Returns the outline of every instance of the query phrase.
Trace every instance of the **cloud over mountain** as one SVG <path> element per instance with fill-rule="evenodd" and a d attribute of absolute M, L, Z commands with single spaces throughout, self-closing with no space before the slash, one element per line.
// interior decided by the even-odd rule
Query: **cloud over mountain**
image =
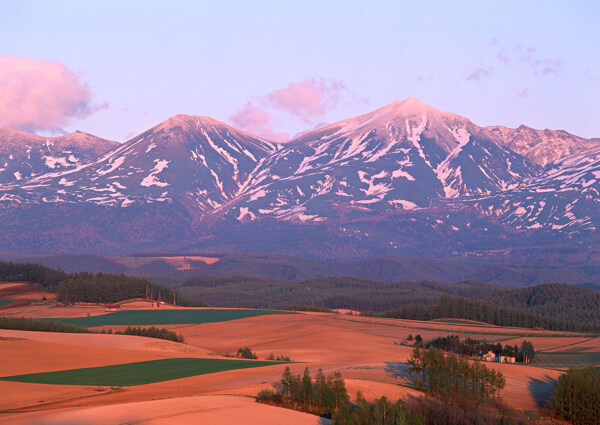
<path fill-rule="evenodd" d="M 346 104 L 359 100 L 355 94 L 341 81 L 332 80 L 323 78 L 290 83 L 286 88 L 276 90 L 264 96 L 255 97 L 248 101 L 245 106 L 229 118 L 233 124 L 245 130 L 273 140 L 282 141 L 289 139 L 289 135 L 275 131 L 274 127 L 278 121 L 278 116 L 282 115 L 295 118 L 304 123 L 314 125 L 325 118 L 326 113 Z"/>
<path fill-rule="evenodd" d="M 98 106 L 93 103 L 91 91 L 87 84 L 80 81 L 80 75 L 74 72 L 59 62 L 39 60 L 23 57 L 0 55 L 0 127 L 7 127 L 31 132 L 41 130 L 57 131 L 62 127 L 68 125 L 73 119 L 84 118 L 107 106 L 106 104 Z"/>

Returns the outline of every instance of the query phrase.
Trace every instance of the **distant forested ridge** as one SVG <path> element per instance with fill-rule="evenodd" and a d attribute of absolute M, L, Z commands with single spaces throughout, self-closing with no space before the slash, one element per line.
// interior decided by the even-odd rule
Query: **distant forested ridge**
<path fill-rule="evenodd" d="M 59 301 L 70 303 L 79 302 L 104 303 L 112 303 L 134 298 L 141 298 L 168 302 L 183 306 L 204 306 L 205 304 L 184 297 L 176 290 L 152 283 L 144 279 L 121 274 L 103 273 L 94 274 L 85 272 L 68 274 L 63 272 L 35 264 L 21 263 L 0 262 L 0 281 L 17 282 L 27 282 L 36 283 L 39 288 L 45 291 L 56 293 Z"/>
<path fill-rule="evenodd" d="M 456 318 L 483 322 L 500 326 L 531 328 L 539 327 L 547 330 L 584 332 L 589 331 L 600 331 L 600 325 L 596 324 L 562 320 L 551 317 L 532 314 L 513 308 L 494 305 L 461 297 L 442 295 L 437 303 L 408 305 L 393 311 L 386 312 L 382 316 L 401 319 L 422 320 L 428 320 L 446 318 Z"/>
<path fill-rule="evenodd" d="M 437 300 L 442 294 L 470 297 L 492 294 L 507 289 L 501 286 L 481 282 L 465 281 L 450 285 L 428 281 L 408 282 L 389 282 L 347 277 L 334 277 L 310 279 L 300 282 L 292 282 L 285 280 L 268 279 L 245 276 L 204 276 L 187 278 L 178 289 L 185 295 L 205 302 L 212 306 L 258 308 L 279 308 L 285 305 L 298 305 L 320 307 L 332 309 L 349 309 L 363 311 L 385 312 L 407 304 L 424 303 Z"/>
<path fill-rule="evenodd" d="M 532 287 L 512 289 L 513 290 L 484 295 L 479 298 L 483 301 L 492 304 L 505 306 L 527 311 L 533 314 L 553 317 L 560 320 L 600 324 L 600 292 L 588 289 L 562 284 L 545 284 Z"/>
<path fill-rule="evenodd" d="M 187 278 L 178 289 L 191 298 L 202 300 L 210 305 L 226 307 L 275 308 L 292 305 L 298 305 L 315 308 L 350 309 L 369 314 L 385 314 L 390 317 L 423 320 L 442 318 L 456 318 L 479 321 L 497 325 L 558 330 L 589 331 L 600 329 L 599 312 L 597 300 L 600 293 L 568 285 L 542 285 L 526 288 L 512 289 L 497 285 L 474 281 L 463 281 L 452 285 L 427 281 L 411 282 L 387 282 L 347 277 L 335 277 L 311 279 L 299 282 L 242 276 L 208 276 L 204 275 Z M 543 295 L 545 309 L 533 308 L 539 304 L 534 302 L 538 292 Z M 524 294 L 530 294 L 530 305 L 513 301 L 521 299 Z M 552 308 L 552 293 L 549 289 L 560 289 L 554 302 L 558 307 Z M 561 314 L 556 313 L 556 309 L 561 309 Z"/>

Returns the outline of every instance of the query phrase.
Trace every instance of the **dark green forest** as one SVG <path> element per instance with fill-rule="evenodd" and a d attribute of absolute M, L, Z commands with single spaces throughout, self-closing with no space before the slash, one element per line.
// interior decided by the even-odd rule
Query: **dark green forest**
<path fill-rule="evenodd" d="M 563 284 L 545 284 L 532 287 L 518 288 L 507 291 L 481 296 L 480 300 L 493 304 L 507 306 L 521 310 L 525 310 L 533 314 L 548 316 L 567 321 L 575 321 L 600 324 L 600 292 Z"/>
<path fill-rule="evenodd" d="M 366 314 L 383 314 L 389 317 L 422 320 L 445 318 L 455 318 L 479 321 L 502 326 L 511 326 L 568 331 L 600 331 L 600 292 L 563 284 L 547 284 L 524 288 L 511 288 L 475 281 L 464 281 L 451 285 L 427 281 L 411 282 L 386 282 L 348 277 L 334 277 L 313 279 L 297 282 L 242 276 L 195 276 L 185 280 L 179 289 L 183 294 L 214 306 L 260 308 L 288 308 L 291 304 L 301 309 L 348 309 L 360 311 Z"/>
<path fill-rule="evenodd" d="M 600 423 L 600 369 L 589 367 L 585 369 L 571 369 L 565 374 L 560 376 L 555 386 L 551 399 L 551 403 L 560 416 L 574 424 L 583 425 L 596 425 Z"/>
<path fill-rule="evenodd" d="M 496 285 L 472 281 L 464 281 L 451 285 L 428 281 L 408 282 L 388 282 L 346 277 L 317 278 L 298 282 L 242 276 L 195 276 L 185 280 L 178 290 L 188 297 L 205 302 L 211 306 L 259 308 L 279 308 L 284 305 L 302 305 L 336 309 L 340 308 L 356 310 L 381 312 L 398 308 L 399 306 L 416 303 L 425 303 L 437 299 L 443 294 L 470 297 L 492 294 L 507 289 Z"/>
<path fill-rule="evenodd" d="M 144 279 L 121 274 L 101 273 L 96 274 L 84 272 L 67 274 L 63 272 L 35 264 L 23 263 L 0 262 L 0 281 L 13 282 L 27 282 L 36 283 L 40 289 L 49 292 L 56 293 L 59 301 L 67 303 L 81 302 L 102 303 L 111 303 L 136 298 L 143 298 L 168 302 L 183 306 L 204 306 L 205 304 L 184 297 L 176 290 L 152 283 Z"/>
<path fill-rule="evenodd" d="M 548 316 L 537 315 L 513 308 L 507 307 L 500 307 L 495 304 L 490 304 L 461 297 L 454 297 L 443 294 L 436 303 L 410 305 L 391 311 L 382 314 L 381 316 L 401 319 L 422 320 L 429 320 L 445 318 L 454 318 L 477 321 L 502 326 L 532 328 L 542 328 L 547 330 L 583 332 L 588 331 L 600 331 L 600 324 L 586 323 L 558 319 Z"/>

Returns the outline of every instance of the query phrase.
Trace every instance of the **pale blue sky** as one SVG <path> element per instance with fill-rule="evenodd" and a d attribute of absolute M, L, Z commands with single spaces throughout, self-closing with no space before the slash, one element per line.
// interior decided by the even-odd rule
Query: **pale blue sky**
<path fill-rule="evenodd" d="M 207 115 L 226 122 L 248 102 L 294 83 L 319 78 L 343 82 L 347 89 L 344 103 L 308 124 L 283 111 L 271 110 L 279 120 L 276 130 L 294 134 L 321 121 L 330 122 L 371 111 L 392 101 L 413 96 L 434 107 L 466 116 L 479 125 L 499 124 L 513 127 L 524 124 L 537 128 L 563 129 L 584 137 L 600 137 L 600 2 L 596 1 L 280 1 L 20 1 L 0 0 L 0 54 L 61 62 L 91 87 L 96 105 L 107 102 L 109 106 L 88 117 L 74 120 L 65 130 L 78 129 L 121 142 L 177 113 Z"/>

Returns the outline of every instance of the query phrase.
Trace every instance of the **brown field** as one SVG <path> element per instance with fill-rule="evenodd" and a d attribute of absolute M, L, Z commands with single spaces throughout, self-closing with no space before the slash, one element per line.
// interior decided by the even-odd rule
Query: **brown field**
<path fill-rule="evenodd" d="M 131 403 L 57 410 L 50 418 L 47 413 L 28 413 L 12 417 L 1 423 L 12 424 L 67 424 L 83 423 L 91 425 L 96 425 L 124 423 L 150 423 L 154 425 L 172 424 L 193 425 L 200 423 L 204 425 L 220 425 L 224 423 L 237 423 L 251 425 L 308 425 L 329 424 L 331 421 L 308 414 L 257 403 L 252 398 L 224 395 L 204 396 L 184 397 Z"/>
<path fill-rule="evenodd" d="M 586 352 L 600 352 L 600 337 L 596 337 L 594 338 L 587 338 L 580 342 L 570 345 L 566 344 L 560 347 L 555 348 L 547 350 L 550 352 L 561 351 Z"/>
<path fill-rule="evenodd" d="M 179 270 L 187 270 L 191 269 L 190 261 L 199 261 L 209 265 L 217 262 L 221 259 L 216 257 L 194 256 L 158 256 L 156 257 L 109 257 L 110 259 L 127 267 L 137 268 L 157 260 L 162 260 Z"/>
<path fill-rule="evenodd" d="M 0 283 L 0 299 L 25 300 L 40 300 L 44 297 L 50 300 L 56 298 L 55 294 L 39 291 L 35 284 L 23 283 Z"/>
<path fill-rule="evenodd" d="M 352 399 L 359 390 L 370 400 L 383 395 L 393 400 L 420 397 L 422 393 L 410 388 L 411 380 L 401 364 L 411 355 L 412 347 L 402 344 L 409 333 L 422 335 L 425 340 L 454 333 L 469 337 L 514 344 L 526 339 L 531 340 L 536 348 L 548 350 L 569 345 L 592 351 L 600 351 L 599 338 L 591 340 L 585 335 L 492 326 L 476 323 L 463 324 L 374 318 L 324 313 L 302 313 L 277 316 L 259 316 L 225 322 L 194 325 L 169 325 L 170 329 L 185 336 L 186 344 L 133 336 L 97 334 L 66 334 L 0 330 L 0 376 L 115 364 L 174 357 L 220 357 L 247 345 L 263 360 L 270 354 L 289 356 L 295 363 L 289 364 L 292 371 L 299 374 L 307 365 L 313 375 L 320 367 L 327 373 L 340 369 Z M 0 406 L 0 411 L 14 411 L 0 415 L 0 423 L 90 423 L 89 418 L 97 419 L 99 423 L 113 423 L 117 416 L 121 424 L 147 420 L 151 423 L 184 423 L 279 423 L 318 424 L 320 419 L 313 416 L 258 404 L 252 398 L 263 388 L 277 388 L 285 364 L 272 366 L 215 373 L 144 385 L 119 388 L 29 384 L 0 381 Z M 561 371 L 523 365 L 487 364 L 502 371 L 508 383 L 500 395 L 513 407 L 528 410 L 538 410 L 548 397 Z M 60 307 L 30 305 L 14 309 L 13 314 L 34 317 L 73 317 L 88 314 L 104 314 L 104 308 L 94 306 Z M 142 300 L 127 304 L 128 308 L 148 308 Z"/>

